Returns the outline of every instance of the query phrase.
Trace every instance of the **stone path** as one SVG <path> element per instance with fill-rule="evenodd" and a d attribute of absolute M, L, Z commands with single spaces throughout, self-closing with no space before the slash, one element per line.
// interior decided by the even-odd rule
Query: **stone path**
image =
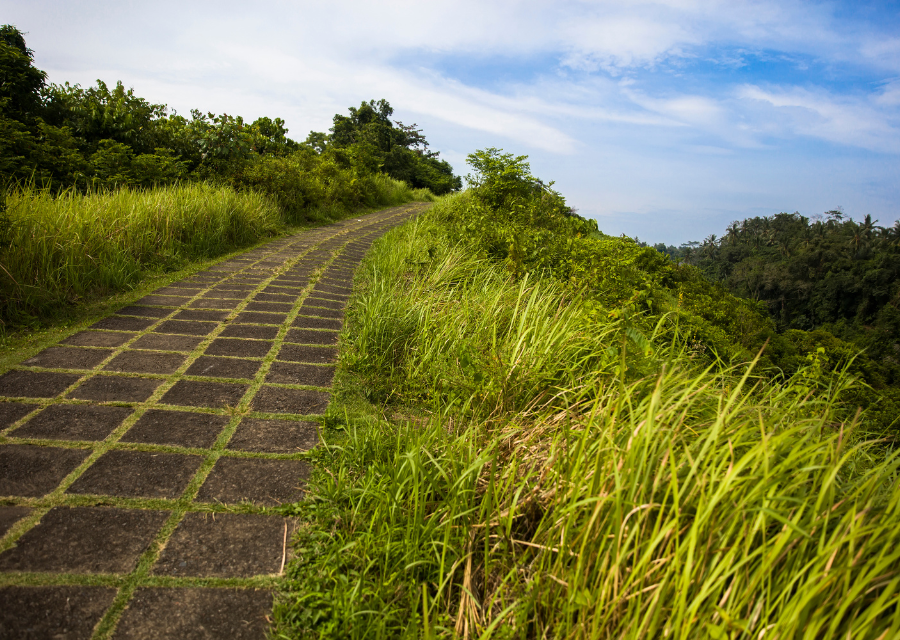
<path fill-rule="evenodd" d="M 266 508 L 299 499 L 309 469 L 301 454 L 318 443 L 317 420 L 327 408 L 343 313 L 355 269 L 370 244 L 386 230 L 422 210 L 423 204 L 395 208 L 275 241 L 161 289 L 0 375 L 0 638 L 264 638 L 275 585 L 290 554 L 291 522 Z"/>

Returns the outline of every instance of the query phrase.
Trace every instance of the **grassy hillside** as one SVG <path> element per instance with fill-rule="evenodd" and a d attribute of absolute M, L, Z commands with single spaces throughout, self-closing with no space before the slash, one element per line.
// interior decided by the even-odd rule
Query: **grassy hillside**
<path fill-rule="evenodd" d="M 900 633 L 900 463 L 889 442 L 868 435 L 870 416 L 848 403 L 861 384 L 849 365 L 829 367 L 816 349 L 799 359 L 790 375 L 774 372 L 752 351 L 770 328 L 762 312 L 624 239 L 607 238 L 568 210 L 563 199 L 531 176 L 523 159 L 489 151 L 474 155 L 476 189 L 444 200 L 420 219 L 383 237 L 364 264 L 350 314 L 325 446 L 313 453 L 318 466 L 306 500 L 285 510 L 304 518 L 288 585 L 275 611 L 281 637 L 435 637 L 588 638 L 890 637 Z"/>

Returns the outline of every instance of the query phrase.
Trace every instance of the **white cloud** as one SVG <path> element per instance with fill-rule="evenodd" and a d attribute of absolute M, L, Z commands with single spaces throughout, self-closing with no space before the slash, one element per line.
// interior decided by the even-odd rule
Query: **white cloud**
<path fill-rule="evenodd" d="M 881 93 L 875 96 L 875 102 L 879 105 L 886 107 L 900 107 L 900 81 L 894 81 L 886 84 L 882 89 Z"/>
<path fill-rule="evenodd" d="M 751 108 L 757 105 L 756 124 L 761 132 L 784 136 L 794 134 L 810 136 L 850 146 L 854 146 L 887 153 L 900 153 L 900 120 L 895 110 L 885 109 L 878 102 L 878 98 L 863 98 L 848 96 L 839 97 L 824 91 L 793 87 L 764 89 L 754 85 L 744 85 L 737 91 L 738 97 L 751 103 Z"/>
<path fill-rule="evenodd" d="M 578 69 L 591 71 L 602 68 L 615 73 L 618 69 L 644 65 L 652 66 L 665 56 L 683 56 L 685 46 L 699 45 L 700 38 L 691 33 L 678 23 L 651 19 L 637 15 L 621 15 L 599 16 L 589 20 L 576 19 L 564 25 L 562 30 L 570 44 L 571 50 L 563 59 L 563 64 Z"/>

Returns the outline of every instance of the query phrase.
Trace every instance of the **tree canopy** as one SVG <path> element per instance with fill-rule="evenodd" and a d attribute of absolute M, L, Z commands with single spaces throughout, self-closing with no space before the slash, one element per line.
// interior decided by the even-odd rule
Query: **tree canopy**
<path fill-rule="evenodd" d="M 46 84 L 46 74 L 33 65 L 33 52 L 27 48 L 23 34 L 11 24 L 0 27 L 0 182 L 31 181 L 54 190 L 141 186 L 196 179 L 229 181 L 238 186 L 245 183 L 247 174 L 259 174 L 259 164 L 274 158 L 288 159 L 295 166 L 310 164 L 302 158 L 311 153 L 324 161 L 367 174 L 384 173 L 417 188 L 428 188 L 438 195 L 461 188 L 461 179 L 453 174 L 452 167 L 430 150 L 421 129 L 390 120 L 394 110 L 386 100 L 363 102 L 359 108 L 349 108 L 349 115 L 336 115 L 330 134 L 312 132 L 304 144 L 290 139 L 282 118 L 261 117 L 250 123 L 239 116 L 191 111 L 190 118 L 169 112 L 165 104 L 151 103 L 118 81 L 113 87 L 100 80 L 92 87 L 68 84 Z"/>
<path fill-rule="evenodd" d="M 321 151 L 329 145 L 339 148 L 355 148 L 376 168 L 396 179 L 403 180 L 415 188 L 427 188 L 439 196 L 462 188 L 461 177 L 454 176 L 452 166 L 447 162 L 439 159 L 439 152 L 430 151 L 426 138 L 416 124 L 406 125 L 399 121 L 392 121 L 393 109 L 387 100 L 382 99 L 377 101 L 362 102 L 359 108 L 350 107 L 348 116 L 338 114 L 334 116 L 332 127 L 329 134 L 311 132 L 306 144 Z"/>

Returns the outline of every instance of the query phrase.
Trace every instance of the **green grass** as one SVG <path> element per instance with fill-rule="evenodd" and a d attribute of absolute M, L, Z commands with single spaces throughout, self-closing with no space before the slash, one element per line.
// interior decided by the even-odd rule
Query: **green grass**
<path fill-rule="evenodd" d="M 81 194 L 72 191 L 57 195 L 27 187 L 12 190 L 6 197 L 6 225 L 0 217 L 0 333 L 57 325 L 79 317 L 105 298 L 141 287 L 141 283 L 253 245 L 264 239 L 295 232 L 301 228 L 324 224 L 370 209 L 352 209 L 340 203 L 327 203 L 307 209 L 301 222 L 281 209 L 275 199 L 253 191 L 241 191 L 200 182 L 143 190 L 127 188 L 112 192 Z M 426 191 L 410 189 L 406 184 L 383 176 L 371 177 L 366 206 L 378 208 L 434 197 Z"/>
<path fill-rule="evenodd" d="M 868 441 L 837 398 L 856 383 L 846 372 L 823 377 L 814 362 L 786 381 L 755 374 L 752 363 L 729 367 L 702 366 L 679 341 L 637 340 L 627 323 L 543 280 L 511 280 L 506 272 L 447 243 L 439 224 L 440 201 L 434 211 L 382 237 L 364 263 L 350 308 L 325 445 L 312 454 L 318 464 L 305 501 L 284 509 L 305 520 L 275 613 L 279 637 L 716 638 L 888 638 L 900 635 L 900 461 L 887 442 Z"/>
<path fill-rule="evenodd" d="M 75 333 L 85 329 L 95 322 L 128 305 L 159 288 L 188 277 L 218 262 L 229 258 L 246 250 L 241 249 L 215 258 L 187 263 L 183 268 L 168 272 L 152 271 L 143 273 L 142 279 L 124 291 L 105 293 L 98 291 L 91 292 L 74 304 L 68 304 L 41 318 L 34 318 L 28 324 L 0 327 L 0 346 L 0 371 L 4 371 Z M 268 238 L 256 244 L 268 242 Z"/>
<path fill-rule="evenodd" d="M 24 189 L 11 192 L 5 201 L 11 224 L 0 260 L 2 267 L 2 317 L 14 319 L 27 315 L 42 316 L 54 308 L 74 303 L 93 292 L 114 292 L 132 287 L 148 271 L 179 268 L 189 261 L 213 257 L 256 242 L 259 238 L 275 235 L 279 229 L 279 211 L 271 201 L 259 195 L 198 183 L 142 191 L 129 189 L 86 195 L 70 192 L 55 197 L 48 192 Z"/>

